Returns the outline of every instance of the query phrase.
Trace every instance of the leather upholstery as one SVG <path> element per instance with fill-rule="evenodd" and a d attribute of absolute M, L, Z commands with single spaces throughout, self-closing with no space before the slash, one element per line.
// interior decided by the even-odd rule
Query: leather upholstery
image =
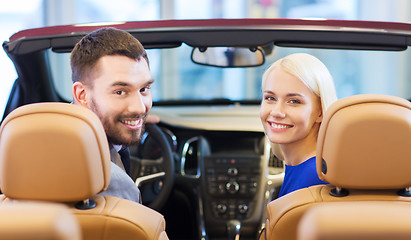
<path fill-rule="evenodd" d="M 367 189 L 383 189 L 402 188 L 411 186 L 411 174 L 404 169 L 411 169 L 411 149 L 410 145 L 411 137 L 411 103 L 404 99 L 392 96 L 380 95 L 357 95 L 340 100 L 330 106 L 325 115 L 319 133 L 317 148 L 317 159 L 324 159 L 326 166 L 326 175 L 322 171 L 324 165 L 321 161 L 317 161 L 317 168 L 320 179 L 334 185 L 346 188 Z"/>
<path fill-rule="evenodd" d="M 10 198 L 23 199 L 28 199 L 67 202 L 84 200 L 106 189 L 110 181 L 110 157 L 108 143 L 102 126 L 97 116 L 85 108 L 75 105 L 60 103 L 43 103 L 23 106 L 10 113 L 3 122 L 0 131 L 0 155 L 2 171 L 1 180 L 3 193 Z"/>
<path fill-rule="evenodd" d="M 110 181 L 110 154 L 107 139 L 102 124 L 96 115 L 86 108 L 71 104 L 61 103 L 38 103 L 20 107 L 9 114 L 4 121 L 0 130 L 0 148 L 1 188 L 4 195 L 0 200 L 5 201 L 9 199 L 18 200 L 37 200 L 51 202 L 60 202 L 70 207 L 80 222 L 84 239 L 168 239 L 165 230 L 165 222 L 163 216 L 155 211 L 137 203 L 111 196 L 95 196 L 107 188 Z M 85 202 L 89 200 L 96 203 L 96 207 L 86 210 L 76 209 L 75 204 L 79 202 Z"/>
<path fill-rule="evenodd" d="M 77 220 L 68 208 L 62 205 L 33 202 L 24 202 L 26 203 L 0 204 L 0 239 L 15 240 L 27 239 L 36 240 L 81 240 L 81 232 L 79 224 Z"/>
<path fill-rule="evenodd" d="M 350 195 L 343 197 L 334 197 L 329 194 L 329 192 L 336 187 L 330 185 L 320 185 L 298 190 L 272 201 L 267 207 L 267 214 L 266 231 L 267 239 L 297 239 L 297 228 L 301 218 L 310 207 L 317 205 L 325 205 L 331 202 L 351 202 L 368 201 L 389 202 L 393 203 L 398 202 L 405 202 L 411 205 L 411 197 L 405 197 L 397 195 L 397 190 L 371 190 L 367 191 L 359 190 L 350 190 Z"/>
<path fill-rule="evenodd" d="M 362 202 L 341 202 L 331 203 L 311 207 L 303 217 L 298 227 L 297 240 L 345 240 L 350 239 L 373 240 L 406 240 L 410 239 L 411 233 L 411 228 L 408 226 L 411 221 L 411 209 L 408 203 L 400 202 L 383 202 L 366 201 Z"/>
<path fill-rule="evenodd" d="M 317 170 L 321 179 L 332 184 L 313 186 L 292 192 L 269 203 L 267 207 L 267 219 L 265 227 L 267 239 L 296 239 L 297 227 L 301 218 L 310 207 L 317 205 L 323 205 L 329 202 L 373 201 L 393 203 L 400 202 L 411 203 L 411 197 L 399 196 L 398 190 L 411 186 L 411 176 L 409 172 L 411 165 L 411 149 L 409 145 L 411 137 L 411 103 L 406 100 L 397 97 L 381 95 L 358 95 L 341 99 L 331 105 L 325 114 L 319 133 L 317 147 Z M 336 197 L 330 194 L 331 190 L 335 190 L 336 186 L 347 190 L 349 195 Z"/>

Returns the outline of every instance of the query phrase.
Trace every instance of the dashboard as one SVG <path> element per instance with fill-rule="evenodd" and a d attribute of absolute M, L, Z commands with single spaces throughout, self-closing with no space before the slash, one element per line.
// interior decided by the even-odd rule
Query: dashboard
<path fill-rule="evenodd" d="M 194 218 L 200 234 L 213 238 L 226 237 L 227 223 L 231 220 L 238 220 L 241 224 L 241 236 L 245 239 L 255 239 L 255 234 L 265 221 L 266 204 L 275 198 L 283 179 L 283 163 L 271 154 L 271 149 L 270 145 L 265 137 L 259 116 L 259 106 L 229 105 L 231 106 L 197 106 L 193 107 L 159 106 L 153 107 L 151 113 L 159 116 L 161 120 L 159 124 L 173 150 L 177 179 L 175 188 L 183 188 L 185 194 L 189 195 L 190 206 L 195 210 Z M 149 138 L 143 137 L 143 145 L 138 153 L 144 158 L 158 158 L 161 151 Z M 165 219 L 169 222 L 173 221 Z"/>

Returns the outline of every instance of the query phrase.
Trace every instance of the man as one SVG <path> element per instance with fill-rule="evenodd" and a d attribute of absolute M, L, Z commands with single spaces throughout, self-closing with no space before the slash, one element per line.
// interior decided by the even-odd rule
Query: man
<path fill-rule="evenodd" d="M 141 203 L 140 192 L 128 175 L 130 168 L 130 162 L 127 146 L 139 142 L 143 131 L 143 127 L 152 104 L 150 87 L 154 80 L 150 74 L 147 54 L 140 42 L 127 32 L 113 28 L 103 28 L 88 34 L 77 43 L 71 54 L 71 62 L 73 86 L 72 87 L 74 103 L 89 108 L 99 117 L 104 127 L 109 143 L 112 163 L 111 168 L 111 181 L 107 190 L 100 194 L 116 196 Z M 122 149 L 126 151 L 124 159 L 120 155 Z"/>

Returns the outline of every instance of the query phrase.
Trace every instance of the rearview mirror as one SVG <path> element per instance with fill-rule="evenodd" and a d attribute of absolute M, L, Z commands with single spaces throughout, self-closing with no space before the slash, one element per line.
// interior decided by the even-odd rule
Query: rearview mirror
<path fill-rule="evenodd" d="M 264 51 L 260 48 L 233 47 L 207 47 L 201 48 L 195 47 L 193 50 L 191 55 L 192 61 L 198 64 L 211 66 L 222 67 L 248 67 L 259 66 L 264 64 L 265 60 Z"/>

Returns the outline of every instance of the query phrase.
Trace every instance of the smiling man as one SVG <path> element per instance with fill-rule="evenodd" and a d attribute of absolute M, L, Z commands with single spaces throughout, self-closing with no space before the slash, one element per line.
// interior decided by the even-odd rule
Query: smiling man
<path fill-rule="evenodd" d="M 128 175 L 130 170 L 130 160 L 127 146 L 139 142 L 142 134 L 147 115 L 152 105 L 152 99 L 150 89 L 153 79 L 150 73 L 147 54 L 140 42 L 127 32 L 113 28 L 103 28 L 88 34 L 77 43 L 71 54 L 71 62 L 73 86 L 72 88 L 74 103 L 89 108 L 100 118 L 106 133 L 109 143 L 112 163 L 111 170 L 111 181 L 107 190 L 101 194 L 115 196 L 135 201 L 141 202 L 139 190 Z"/>

